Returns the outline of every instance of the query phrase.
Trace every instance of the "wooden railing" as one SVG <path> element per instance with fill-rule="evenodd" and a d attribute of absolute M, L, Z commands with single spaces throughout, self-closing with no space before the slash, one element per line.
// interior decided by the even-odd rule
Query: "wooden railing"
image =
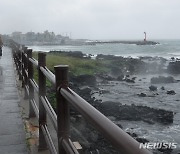
<path fill-rule="evenodd" d="M 72 90 L 68 86 L 68 65 L 62 65 L 54 66 L 55 74 L 52 73 L 46 66 L 46 54 L 39 52 L 38 55 L 38 61 L 32 57 L 32 50 L 26 48 L 28 47 L 21 46 L 13 42 L 11 45 L 14 59 L 19 77 L 20 80 L 22 80 L 22 85 L 25 89 L 25 98 L 29 98 L 29 117 L 37 117 L 39 121 L 39 149 L 45 149 L 48 147 L 51 153 L 56 154 L 77 154 L 79 153 L 70 138 L 70 119 L 69 104 L 74 107 L 77 111 L 81 113 L 84 118 L 89 122 L 108 140 L 117 148 L 117 150 L 124 154 L 151 154 L 148 150 L 143 149 L 139 149 L 139 143 L 111 121 Z M 46 78 L 56 87 L 56 94 L 57 108 L 56 114 L 46 96 Z M 56 149 L 48 129 L 47 124 L 47 113 L 57 133 L 58 145 L 58 149 Z M 36 68 L 38 71 L 38 85 L 33 77 L 33 68 Z M 34 97 L 34 92 L 38 93 L 39 103 L 38 107 Z"/>

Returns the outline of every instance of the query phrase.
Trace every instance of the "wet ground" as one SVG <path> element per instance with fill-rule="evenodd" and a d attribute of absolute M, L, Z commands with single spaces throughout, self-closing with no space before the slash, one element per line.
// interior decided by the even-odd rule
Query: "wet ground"
<path fill-rule="evenodd" d="M 1 58 L 0 56 L 0 153 L 3 154 L 24 154 L 28 153 L 27 151 L 27 147 L 25 137 L 25 131 L 20 111 L 20 109 L 19 105 L 20 101 L 15 78 L 13 62 L 11 52 L 12 51 L 8 48 L 4 47 L 3 50 L 3 54 Z"/>

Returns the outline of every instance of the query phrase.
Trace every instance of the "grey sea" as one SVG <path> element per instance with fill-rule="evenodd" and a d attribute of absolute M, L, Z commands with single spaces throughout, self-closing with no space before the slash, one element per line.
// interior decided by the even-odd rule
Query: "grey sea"
<path fill-rule="evenodd" d="M 138 75 L 136 83 L 114 82 L 108 85 L 99 85 L 98 88 L 110 91 L 108 94 L 100 96 L 92 96 L 103 101 L 108 101 L 119 102 L 123 104 L 131 105 L 132 104 L 150 106 L 148 107 L 163 109 L 174 112 L 174 119 L 173 124 L 168 125 L 164 125 L 157 123 L 153 124 L 149 124 L 141 121 L 116 121 L 116 123 L 120 123 L 126 131 L 132 132 L 138 134 L 139 137 L 146 138 L 152 142 L 172 142 L 177 143 L 177 148 L 173 150 L 172 154 L 176 154 L 180 153 L 180 82 L 175 83 L 163 84 L 157 84 L 159 95 L 155 96 L 157 97 L 140 98 L 136 95 L 141 92 L 145 93 L 149 93 L 150 79 L 153 77 L 158 77 L 159 75 L 168 76 L 170 74 L 156 74 L 144 75 Z M 114 55 L 137 58 L 147 56 L 155 57 L 155 56 L 167 58 L 169 61 L 171 57 L 180 58 L 180 40 L 153 40 L 161 44 L 156 45 L 140 45 L 118 44 L 101 44 L 95 45 L 73 46 L 28 46 L 35 51 L 42 51 L 47 52 L 56 50 L 67 51 L 81 51 L 86 54 L 91 54 L 96 56 L 97 54 Z M 163 86 L 168 90 L 172 90 L 176 91 L 176 95 L 169 96 L 159 89 Z M 176 80 L 180 80 L 180 75 L 173 76 Z M 139 81 L 140 78 L 143 81 Z"/>
<path fill-rule="evenodd" d="M 47 52 L 56 50 L 69 51 L 81 51 L 86 54 L 91 54 L 95 55 L 99 54 L 124 56 L 124 57 L 128 57 L 130 56 L 134 58 L 142 56 L 150 56 L 154 57 L 155 56 L 167 58 L 167 59 L 173 57 L 180 57 L 180 40 L 153 40 L 160 43 L 161 44 L 156 45 L 144 45 L 124 44 L 101 44 L 93 45 L 73 46 L 65 46 L 67 45 L 62 46 L 56 45 L 58 46 L 27 46 L 35 51 L 42 51 Z"/>

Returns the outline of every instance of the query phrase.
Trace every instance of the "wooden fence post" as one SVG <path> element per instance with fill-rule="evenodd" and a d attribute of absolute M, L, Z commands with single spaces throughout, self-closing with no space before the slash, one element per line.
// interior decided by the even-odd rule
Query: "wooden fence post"
<path fill-rule="evenodd" d="M 22 61 L 21 50 L 19 48 L 17 53 L 18 61 L 18 70 L 19 80 L 22 80 L 22 64 L 21 66 Z"/>
<path fill-rule="evenodd" d="M 26 92 L 26 87 L 28 84 L 28 77 L 26 71 L 27 73 L 28 67 L 28 58 L 26 57 L 28 50 L 29 49 L 25 48 L 24 53 L 24 82 L 25 90 L 24 99 L 27 99 L 28 97 L 27 90 Z"/>
<path fill-rule="evenodd" d="M 39 53 L 38 54 L 38 74 L 39 90 L 39 146 L 39 150 L 43 150 L 47 149 L 47 144 L 45 140 L 45 138 L 43 132 L 41 128 L 42 125 L 46 125 L 46 111 L 42 102 L 40 98 L 46 96 L 46 78 L 40 69 L 40 67 L 45 67 L 46 65 L 46 54 L 41 52 Z"/>
<path fill-rule="evenodd" d="M 14 47 L 13 50 L 14 54 L 15 66 L 16 64 L 17 76 L 18 74 L 18 62 L 17 51 Z"/>
<path fill-rule="evenodd" d="M 57 132 L 58 138 L 58 148 L 59 154 L 66 154 L 66 153 L 62 145 L 62 140 L 65 139 L 69 138 L 69 120 L 70 116 L 69 111 L 69 106 L 67 102 L 60 93 L 60 89 L 62 88 L 66 88 L 68 85 L 68 66 L 66 65 L 59 65 L 54 67 L 55 71 L 56 83 L 56 92 L 57 110 L 57 122 L 58 128 Z"/>
<path fill-rule="evenodd" d="M 32 49 L 28 49 L 27 54 L 28 68 L 28 78 L 29 92 L 29 117 L 35 117 L 35 113 L 31 103 L 32 100 L 33 102 L 34 96 L 34 89 L 30 81 L 31 80 L 33 79 L 33 65 L 29 60 L 29 58 L 32 58 Z"/>
<path fill-rule="evenodd" d="M 22 60 L 21 67 L 22 65 L 22 88 L 24 88 L 25 84 L 25 63 L 24 65 L 25 61 L 25 57 L 24 53 L 25 55 L 25 50 L 27 50 L 27 47 L 23 47 L 22 50 L 21 54 Z"/>

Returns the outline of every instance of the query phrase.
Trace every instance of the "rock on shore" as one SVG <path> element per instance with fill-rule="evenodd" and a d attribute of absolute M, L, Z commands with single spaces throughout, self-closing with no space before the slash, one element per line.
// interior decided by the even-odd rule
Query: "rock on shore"
<path fill-rule="evenodd" d="M 145 106 L 127 105 L 123 105 L 117 102 L 104 102 L 99 105 L 98 109 L 107 116 L 114 116 L 118 120 L 122 120 L 139 121 L 143 121 L 152 124 L 156 122 L 164 124 L 169 124 L 173 123 L 173 119 L 174 115 L 172 111 L 168 111 L 161 109 L 156 109 Z"/>
<path fill-rule="evenodd" d="M 155 77 L 151 78 L 151 82 L 152 84 L 165 83 L 174 83 L 175 81 L 175 79 L 171 76 L 166 77 L 162 76 L 158 76 L 160 77 Z"/>

